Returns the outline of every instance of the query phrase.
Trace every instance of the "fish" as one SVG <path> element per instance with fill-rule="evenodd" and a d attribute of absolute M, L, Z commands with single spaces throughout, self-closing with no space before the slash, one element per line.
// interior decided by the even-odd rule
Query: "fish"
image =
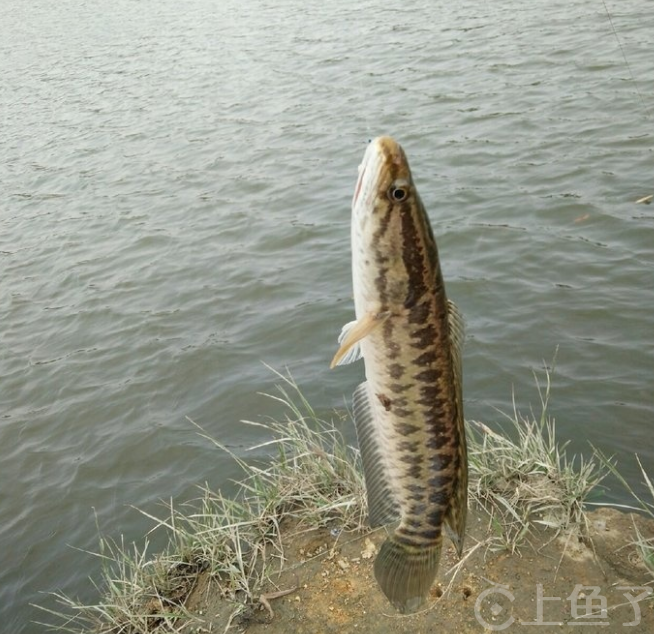
<path fill-rule="evenodd" d="M 463 319 L 457 307 L 446 295 L 435 237 L 402 146 L 391 137 L 381 136 L 369 142 L 361 164 L 352 202 L 351 243 L 355 319 L 343 326 L 330 368 L 364 359 L 365 379 L 354 391 L 352 411 L 365 478 L 370 526 L 375 527 L 399 522 L 384 541 L 374 562 L 374 574 L 380 588 L 392 605 L 402 613 L 413 613 L 423 605 L 436 578 L 441 555 L 443 527 L 461 557 L 467 516 L 468 470 L 462 391 L 462 346 L 464 335 Z"/>

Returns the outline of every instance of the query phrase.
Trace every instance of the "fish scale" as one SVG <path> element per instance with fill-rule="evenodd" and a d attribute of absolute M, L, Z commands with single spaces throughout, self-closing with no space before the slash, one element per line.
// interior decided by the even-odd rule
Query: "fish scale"
<path fill-rule="evenodd" d="M 425 210 L 414 184 L 403 148 L 389 137 L 380 137 L 370 142 L 361 165 L 352 205 L 352 262 L 356 320 L 345 325 L 339 338 L 340 346 L 331 367 L 364 358 L 366 379 L 354 392 L 353 412 L 366 483 L 370 522 L 373 527 L 400 520 L 381 548 L 374 565 L 376 580 L 391 603 L 403 613 L 413 612 L 423 604 L 437 573 L 441 550 L 443 525 L 461 555 L 467 510 L 467 460 L 462 398 L 461 347 L 463 336 L 462 320 L 455 306 L 446 297 L 435 239 Z"/>

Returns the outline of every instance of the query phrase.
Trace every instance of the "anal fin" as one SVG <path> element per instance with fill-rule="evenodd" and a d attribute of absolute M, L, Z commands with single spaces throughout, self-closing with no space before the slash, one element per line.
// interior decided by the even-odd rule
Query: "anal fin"
<path fill-rule="evenodd" d="M 356 389 L 353 396 L 353 414 L 356 430 L 358 443 L 363 465 L 369 512 L 369 522 L 372 527 L 384 525 L 394 521 L 399 518 L 399 508 L 393 496 L 384 465 L 382 449 L 379 444 L 374 418 L 374 409 L 370 396 L 368 382 L 363 382 Z"/>

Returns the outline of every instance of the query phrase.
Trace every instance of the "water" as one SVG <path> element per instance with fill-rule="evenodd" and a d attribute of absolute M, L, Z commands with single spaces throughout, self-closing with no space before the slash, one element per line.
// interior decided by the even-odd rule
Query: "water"
<path fill-rule="evenodd" d="M 401 9 L 378 0 L 319 2 L 208 0 L 117 0 L 111 3 L 4 0 L 0 9 L 0 102 L 2 126 L 0 236 L 0 438 L 2 479 L 0 513 L 0 618 L 7 633 L 43 631 L 31 621 L 45 617 L 29 604 L 54 605 L 43 592 L 61 591 L 91 600 L 95 596 L 86 576 L 98 574 L 97 533 L 139 541 L 152 524 L 131 507 L 162 515 L 159 499 L 191 499 L 202 482 L 228 489 L 238 470 L 197 433 L 188 416 L 240 454 L 259 439 L 237 421 L 279 414 L 279 408 L 258 392 L 273 390 L 275 376 L 260 362 L 291 371 L 320 413 L 342 406 L 363 373 L 361 366 L 328 371 L 339 330 L 352 314 L 349 260 L 349 203 L 367 139 L 387 132 L 404 144 L 439 242 L 448 291 L 466 316 L 468 336 L 464 356 L 466 416 L 487 421 L 501 418 L 494 408 L 510 410 L 512 389 L 522 410 L 539 404 L 532 374 L 557 354 L 551 409 L 561 439 L 588 453 L 588 440 L 618 459 L 622 473 L 639 486 L 634 452 L 651 465 L 654 281 L 654 212 L 634 200 L 652 192 L 652 12 L 635 0 L 610 6 L 621 49 L 601 2 L 559 1 L 551 3 L 407 1 Z M 604 499 L 627 502 L 627 495 L 615 486 Z"/>

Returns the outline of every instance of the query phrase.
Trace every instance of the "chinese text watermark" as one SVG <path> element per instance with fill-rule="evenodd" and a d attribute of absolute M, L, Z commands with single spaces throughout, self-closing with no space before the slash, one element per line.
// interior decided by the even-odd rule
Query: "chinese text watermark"
<path fill-rule="evenodd" d="M 650 586 L 617 586 L 627 601 L 609 608 L 607 600 L 599 586 L 585 586 L 577 583 L 567 597 L 546 596 L 543 584 L 537 583 L 535 587 L 535 619 L 530 621 L 520 620 L 520 625 L 552 625 L 589 626 L 602 627 L 619 624 L 626 628 L 640 624 L 641 618 L 640 602 L 652 595 L 654 591 Z M 516 620 L 512 613 L 512 606 L 516 597 L 506 586 L 496 585 L 481 592 L 475 602 L 474 610 L 477 621 L 489 631 L 502 631 L 508 629 Z M 619 623 L 610 621 L 610 609 L 630 605 L 634 615 L 631 620 Z M 554 606 L 563 607 L 564 602 L 569 603 L 569 617 L 564 620 L 546 620 L 546 612 Z"/>

